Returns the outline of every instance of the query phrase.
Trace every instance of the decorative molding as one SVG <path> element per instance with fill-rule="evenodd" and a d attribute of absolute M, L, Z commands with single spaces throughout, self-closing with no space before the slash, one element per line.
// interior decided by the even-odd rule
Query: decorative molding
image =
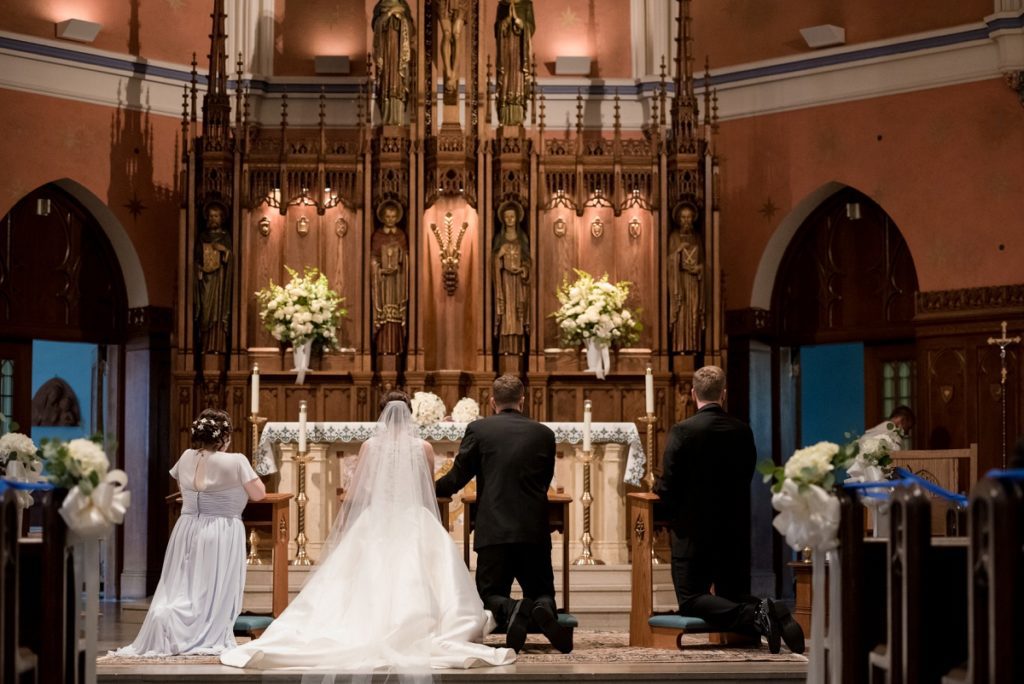
<path fill-rule="evenodd" d="M 922 292 L 916 293 L 916 317 L 967 312 L 973 312 L 997 309 L 1015 309 L 1024 310 L 1024 284 L 1006 285 Z"/>

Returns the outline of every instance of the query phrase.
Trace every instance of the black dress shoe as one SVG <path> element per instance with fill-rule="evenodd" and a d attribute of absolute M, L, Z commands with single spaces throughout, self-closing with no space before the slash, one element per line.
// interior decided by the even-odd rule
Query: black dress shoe
<path fill-rule="evenodd" d="M 776 616 L 774 604 L 770 599 L 765 598 L 761 600 L 755 609 L 754 621 L 757 628 L 760 633 L 767 638 L 769 649 L 772 654 L 776 654 L 780 652 L 781 648 L 781 628 L 778 620 Z"/>
<path fill-rule="evenodd" d="M 524 599 L 516 601 L 510 616 L 506 633 L 506 646 L 518 653 L 519 653 L 525 644 L 530 617 L 534 607 L 533 601 L 529 599 Z"/>
<path fill-rule="evenodd" d="M 541 603 L 536 603 L 532 611 L 533 620 L 553 646 L 560 652 L 564 654 L 570 653 L 573 649 L 573 631 L 569 628 L 563 626 L 558 623 L 557 616 L 548 605 Z"/>
<path fill-rule="evenodd" d="M 781 603 L 773 603 L 774 615 L 780 627 L 782 640 L 790 651 L 797 654 L 803 654 L 805 649 L 805 637 L 801 626 L 795 621 L 786 605 Z"/>

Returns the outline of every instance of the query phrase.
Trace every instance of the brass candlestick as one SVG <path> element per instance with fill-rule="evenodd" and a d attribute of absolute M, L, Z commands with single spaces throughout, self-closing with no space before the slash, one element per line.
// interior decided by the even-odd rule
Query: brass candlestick
<path fill-rule="evenodd" d="M 259 534 L 255 528 L 251 530 L 248 540 L 250 548 L 246 561 L 246 565 L 263 565 L 263 561 L 258 554 Z"/>
<path fill-rule="evenodd" d="M 583 532 L 581 538 L 582 550 L 580 556 L 573 561 L 572 566 L 584 566 L 603 565 L 604 562 L 594 557 L 591 548 L 592 541 L 591 528 L 591 508 L 593 501 L 591 490 L 591 463 L 593 459 L 593 454 L 591 450 L 580 451 L 579 459 L 583 464 L 583 483 L 584 489 L 581 501 L 583 508 Z"/>
<path fill-rule="evenodd" d="M 251 425 L 251 464 L 255 469 L 259 460 L 259 438 L 262 425 L 266 423 L 268 419 L 257 414 L 253 413 L 248 418 Z"/>
<path fill-rule="evenodd" d="M 290 562 L 291 566 L 312 566 L 314 561 L 307 556 L 306 547 L 307 540 L 305 532 L 305 507 L 308 501 L 305 489 L 305 468 L 309 458 L 308 451 L 297 452 L 294 460 L 297 465 L 298 491 L 296 498 L 297 516 L 296 557 Z"/>
<path fill-rule="evenodd" d="M 646 446 L 645 475 L 642 481 L 648 492 L 653 492 L 655 482 L 654 467 L 655 450 L 654 449 L 654 435 L 657 419 L 655 413 L 648 413 L 637 420 L 646 425 Z M 660 565 L 665 562 L 657 554 L 656 547 L 653 541 L 657 535 L 657 530 L 653 530 L 652 534 L 651 557 L 652 565 Z"/>

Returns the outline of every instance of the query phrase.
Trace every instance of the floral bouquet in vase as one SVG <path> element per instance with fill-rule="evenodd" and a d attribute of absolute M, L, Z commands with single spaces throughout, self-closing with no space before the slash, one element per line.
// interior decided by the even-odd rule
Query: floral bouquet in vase
<path fill-rule="evenodd" d="M 439 423 L 444 419 L 447 413 L 443 400 L 438 395 L 428 392 L 415 392 L 411 400 L 412 412 L 412 417 L 414 422 L 421 427 L 425 427 Z"/>
<path fill-rule="evenodd" d="M 0 471 L 6 479 L 17 482 L 39 482 L 43 479 L 41 475 L 43 463 L 38 453 L 37 447 L 31 438 L 19 432 L 10 432 L 0 436 Z M 33 499 L 30 493 L 26 491 L 18 490 L 16 494 L 20 508 L 25 510 L 32 505 Z M 12 423 L 12 428 L 17 429 L 16 425 Z"/>
<path fill-rule="evenodd" d="M 642 325 L 633 312 L 626 307 L 631 283 L 625 281 L 614 283 L 609 282 L 607 274 L 598 279 L 583 271 L 574 269 L 577 279 L 571 283 L 566 278 L 556 293 L 561 306 L 552 316 L 556 319 L 562 343 L 568 346 L 584 345 L 587 349 L 588 371 L 595 372 L 599 379 L 603 379 L 610 368 L 609 347 L 625 347 L 638 340 Z"/>
<path fill-rule="evenodd" d="M 468 423 L 480 418 L 480 408 L 478 403 L 470 397 L 464 397 L 457 402 L 452 411 L 451 417 L 454 422 L 463 423 Z"/>
<path fill-rule="evenodd" d="M 130 493 L 126 491 L 127 477 L 124 471 L 117 469 L 111 470 L 109 460 L 103 449 L 101 439 L 96 436 L 92 439 L 79 438 L 68 441 L 43 439 L 40 451 L 43 458 L 48 479 L 56 486 L 69 490 L 60 511 L 70 530 L 81 538 L 97 538 L 105 536 L 113 525 L 121 524 L 130 502 Z"/>
<path fill-rule="evenodd" d="M 309 365 L 313 347 L 317 346 L 322 349 L 338 349 L 337 327 L 342 317 L 347 315 L 343 298 L 330 288 L 327 277 L 314 267 L 307 267 L 302 275 L 293 269 L 285 267 L 292 279 L 285 285 L 276 285 L 272 280 L 267 287 L 256 292 L 260 317 L 269 333 L 282 344 L 292 344 L 298 384 L 302 384 Z"/>

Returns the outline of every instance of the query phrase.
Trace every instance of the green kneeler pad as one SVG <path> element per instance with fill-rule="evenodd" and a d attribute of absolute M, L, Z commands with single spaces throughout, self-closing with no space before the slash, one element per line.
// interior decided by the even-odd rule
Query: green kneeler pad
<path fill-rule="evenodd" d="M 650 617 L 648 621 L 649 626 L 653 627 L 680 630 L 688 632 L 714 632 L 719 631 L 710 626 L 702 619 L 694 617 L 683 616 L 676 614 L 665 614 Z"/>
<path fill-rule="evenodd" d="M 267 628 L 273 622 L 274 618 L 270 616 L 260 615 L 240 615 L 236 620 L 234 624 L 233 630 L 236 635 L 250 635 L 257 631 L 261 632 Z"/>

